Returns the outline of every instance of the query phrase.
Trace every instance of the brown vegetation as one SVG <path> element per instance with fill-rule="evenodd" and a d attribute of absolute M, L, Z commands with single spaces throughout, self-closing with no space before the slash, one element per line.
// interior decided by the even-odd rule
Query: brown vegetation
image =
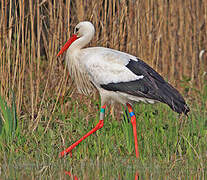
<path fill-rule="evenodd" d="M 79 21 L 86 20 L 92 21 L 96 29 L 96 34 L 91 46 L 104 46 L 124 51 L 137 56 L 144 60 L 153 67 L 171 82 L 179 88 L 179 81 L 185 79 L 189 79 L 188 85 L 195 85 L 198 90 L 203 88 L 204 77 L 206 78 L 205 71 L 207 71 L 207 0 L 177 0 L 173 1 L 161 0 L 149 0 L 145 1 L 125 0 L 78 0 L 68 1 L 58 0 L 50 1 L 45 0 L 27 1 L 17 0 L 13 1 L 9 0 L 1 0 L 0 7 L 0 94 L 5 96 L 9 102 L 9 93 L 13 89 L 15 93 L 18 113 L 30 114 L 33 121 L 34 125 L 38 123 L 42 113 L 46 113 L 42 106 L 46 108 L 51 115 L 55 109 L 57 102 L 68 93 L 73 94 L 72 80 L 68 76 L 66 68 L 60 60 L 56 58 L 57 53 L 59 49 L 69 37 L 72 32 L 74 27 Z"/>

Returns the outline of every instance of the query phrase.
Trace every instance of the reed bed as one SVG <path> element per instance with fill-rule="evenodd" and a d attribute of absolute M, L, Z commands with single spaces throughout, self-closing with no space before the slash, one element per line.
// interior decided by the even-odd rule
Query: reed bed
<path fill-rule="evenodd" d="M 206 150 L 207 124 L 206 120 L 207 96 L 207 0 L 201 0 L 148 0 L 144 1 L 128 0 L 38 0 L 34 1 L 16 0 L 0 0 L 0 120 L 0 171 L 0 180 L 1 175 L 7 179 L 37 178 L 66 179 L 65 170 L 71 170 L 80 177 L 98 177 L 102 175 L 107 179 L 128 176 L 124 179 L 132 179 L 131 174 L 137 174 L 136 169 L 141 169 L 140 177 L 171 177 L 171 179 L 190 177 L 204 179 L 206 175 L 207 154 Z M 89 46 L 103 46 L 127 52 L 144 60 L 164 76 L 169 81 L 181 91 L 190 106 L 191 110 L 188 117 L 179 117 L 166 106 L 158 105 L 146 105 L 134 106 L 139 120 L 138 131 L 140 154 L 140 159 L 135 161 L 131 126 L 128 122 L 127 117 L 117 111 L 115 117 L 106 110 L 106 121 L 104 127 L 85 142 L 79 145 L 73 153 L 73 157 L 67 157 L 63 159 L 57 158 L 59 152 L 93 128 L 98 121 L 99 99 L 98 93 L 94 93 L 91 98 L 78 94 L 72 80 L 69 75 L 64 60 L 64 56 L 57 58 L 57 53 L 73 32 L 74 25 L 83 20 L 89 20 L 95 25 L 96 31 L 95 37 Z M 92 172 L 90 166 L 84 171 L 83 165 L 91 161 Z M 79 163 L 79 159 L 84 159 L 84 163 Z M 6 122 L 5 116 L 11 117 Z M 125 108 L 116 108 L 120 111 Z M 2 121 L 5 125 L 2 129 Z M 94 162 L 98 164 L 94 167 Z"/>
<path fill-rule="evenodd" d="M 185 0 L 181 1 L 153 0 L 142 1 L 126 0 L 117 1 L 113 0 L 72 0 L 65 1 L 61 0 L 47 1 L 1 0 L 0 9 L 0 94 L 6 97 L 7 101 L 11 102 L 11 91 L 15 92 L 18 115 L 28 115 L 32 128 L 37 125 L 44 110 L 43 106 L 49 109 L 50 113 L 54 112 L 57 102 L 62 100 L 65 94 L 69 92 L 72 96 L 73 85 L 71 80 L 64 65 L 64 59 L 57 59 L 56 55 L 59 49 L 70 36 L 74 27 L 79 21 L 86 20 L 92 21 L 96 29 L 96 34 L 90 46 L 103 46 L 112 48 L 127 52 L 139 57 L 144 60 L 180 89 L 185 89 L 179 85 L 181 81 L 189 87 L 185 93 L 190 96 L 192 87 L 195 87 L 198 91 L 202 91 L 206 79 L 207 59 L 207 1 L 203 0 Z M 51 99 L 54 99 L 53 103 L 49 103 Z"/>

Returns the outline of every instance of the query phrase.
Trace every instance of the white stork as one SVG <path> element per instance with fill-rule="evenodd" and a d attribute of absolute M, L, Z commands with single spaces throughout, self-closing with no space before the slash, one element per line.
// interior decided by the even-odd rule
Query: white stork
<path fill-rule="evenodd" d="M 66 59 L 69 71 L 75 82 L 79 91 L 85 94 L 90 94 L 94 87 L 99 90 L 101 100 L 100 121 L 95 127 L 80 139 L 65 150 L 60 153 L 61 157 L 68 153 L 84 139 L 99 129 L 103 127 L 104 123 L 104 116 L 106 104 L 115 101 L 127 106 L 130 114 L 134 137 L 136 157 L 138 158 L 139 154 L 137 142 L 136 119 L 135 114 L 132 109 L 133 104 L 140 101 L 148 103 L 162 102 L 170 106 L 172 110 L 180 114 L 181 113 L 187 114 L 190 110 L 185 101 L 178 91 L 167 82 L 154 70 L 148 65 L 145 62 L 134 56 L 117 50 L 101 47 L 94 47 L 84 48 L 92 39 L 95 33 L 95 29 L 92 23 L 87 21 L 83 21 L 76 25 L 73 36 L 70 38 L 60 51 L 57 56 L 61 55 L 65 51 L 67 50 Z"/>

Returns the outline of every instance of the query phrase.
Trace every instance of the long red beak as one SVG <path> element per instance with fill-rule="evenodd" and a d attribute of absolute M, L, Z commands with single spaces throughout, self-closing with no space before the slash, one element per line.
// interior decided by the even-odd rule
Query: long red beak
<path fill-rule="evenodd" d="M 61 55 L 64 51 L 66 51 L 73 42 L 78 39 L 77 35 L 75 34 L 72 35 L 72 36 L 65 44 L 61 49 L 57 55 L 57 57 Z"/>

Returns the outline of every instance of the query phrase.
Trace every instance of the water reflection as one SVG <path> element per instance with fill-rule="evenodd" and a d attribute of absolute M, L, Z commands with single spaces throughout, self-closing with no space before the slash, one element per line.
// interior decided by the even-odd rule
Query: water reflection
<path fill-rule="evenodd" d="M 139 173 L 140 172 L 136 171 L 135 176 L 135 180 L 138 180 L 139 178 Z"/>
<path fill-rule="evenodd" d="M 40 163 L 36 161 L 29 162 L 18 160 L 9 164 L 0 164 L 0 179 L 70 179 L 81 180 L 79 179 L 89 180 L 94 179 L 92 180 L 108 179 L 112 180 L 133 179 L 137 180 L 140 179 L 204 179 L 204 169 L 201 169 L 200 167 L 192 169 L 192 167 L 186 168 L 187 167 L 184 163 L 184 161 L 178 161 L 178 160 L 167 163 L 162 164 L 150 158 L 148 161 L 141 159 L 138 160 L 132 157 L 132 159 L 125 159 L 121 157 L 118 159 L 113 157 L 109 157 L 101 159 L 81 159 L 81 161 L 77 156 L 73 158 L 69 157 L 60 159 L 53 161 L 47 160 L 40 164 Z"/>
<path fill-rule="evenodd" d="M 65 171 L 65 175 L 70 177 L 74 179 L 74 180 L 78 180 L 78 178 L 75 174 L 75 176 L 70 173 L 72 172 L 68 171 Z M 139 173 L 140 172 L 136 171 L 135 176 L 134 180 L 135 178 L 135 180 L 139 180 Z M 121 178 L 122 180 L 122 177 L 119 177 L 119 180 Z"/>
<path fill-rule="evenodd" d="M 71 177 L 73 177 L 74 180 L 78 180 L 77 176 L 74 176 L 74 178 L 70 171 L 65 171 L 65 175 Z"/>
<path fill-rule="evenodd" d="M 138 166 L 139 166 L 139 161 L 137 160 L 132 160 L 134 161 L 128 160 L 123 160 L 123 159 L 117 162 L 118 161 L 110 161 L 102 160 L 96 159 L 98 160 L 86 160 L 76 161 L 71 162 L 71 166 L 70 167 L 68 162 L 67 166 L 69 167 L 65 168 L 66 171 L 64 173 L 66 177 L 70 176 L 69 177 L 76 180 L 85 179 L 133 179 L 137 180 L 141 179 Z"/>

